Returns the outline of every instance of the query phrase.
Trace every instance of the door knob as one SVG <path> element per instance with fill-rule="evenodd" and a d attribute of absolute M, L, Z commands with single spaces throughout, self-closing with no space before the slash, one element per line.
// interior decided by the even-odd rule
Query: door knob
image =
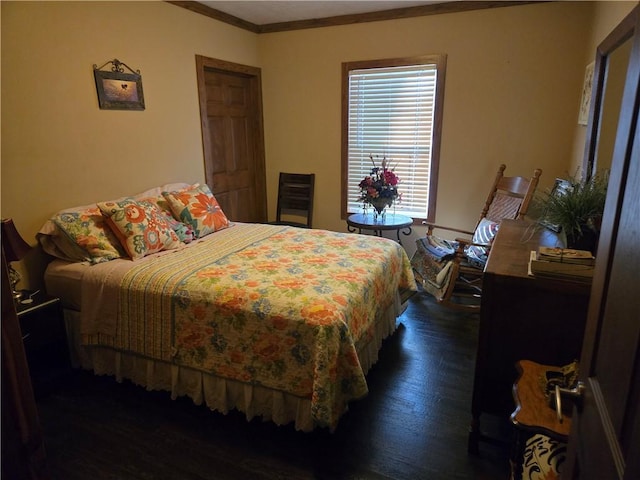
<path fill-rule="evenodd" d="M 558 385 L 555 386 L 555 403 L 557 419 L 559 423 L 563 423 L 562 404 L 562 395 L 572 400 L 573 403 L 580 405 L 586 387 L 583 382 L 579 381 L 575 387 L 570 389 L 566 388 L 563 388 Z"/>

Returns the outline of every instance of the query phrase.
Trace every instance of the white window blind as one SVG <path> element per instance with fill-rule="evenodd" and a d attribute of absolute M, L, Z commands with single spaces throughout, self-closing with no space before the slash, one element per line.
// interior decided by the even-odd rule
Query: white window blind
<path fill-rule="evenodd" d="M 358 185 L 365 176 L 369 175 L 372 167 L 371 154 L 379 167 L 383 158 L 387 158 L 388 168 L 392 168 L 401 181 L 397 187 L 402 199 L 395 204 L 395 212 L 417 218 L 427 218 L 429 201 L 429 179 L 431 162 L 437 78 L 437 64 L 422 64 L 406 66 L 358 69 L 349 71 L 348 88 L 348 212 L 361 212 L 362 204 L 357 201 L 360 194 Z"/>

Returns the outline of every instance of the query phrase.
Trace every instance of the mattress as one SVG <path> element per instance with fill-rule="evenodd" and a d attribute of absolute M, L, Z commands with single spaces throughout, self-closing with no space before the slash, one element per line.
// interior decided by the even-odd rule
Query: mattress
<path fill-rule="evenodd" d="M 79 311 L 81 307 L 82 297 L 81 298 L 82 284 L 82 278 L 91 266 L 87 263 L 73 263 L 58 259 L 54 259 L 47 266 L 45 277 L 45 287 L 48 294 L 60 298 L 64 308 Z"/>

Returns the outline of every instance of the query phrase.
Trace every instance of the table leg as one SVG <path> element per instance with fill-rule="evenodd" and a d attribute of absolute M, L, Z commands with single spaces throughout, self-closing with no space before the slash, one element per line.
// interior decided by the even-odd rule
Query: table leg
<path fill-rule="evenodd" d="M 399 229 L 396 231 L 397 235 L 397 240 L 400 245 L 402 245 L 401 238 L 400 240 L 400 235 L 401 231 L 406 236 L 410 235 L 412 233 L 412 229 L 411 227 L 407 227 L 403 230 L 404 229 Z"/>

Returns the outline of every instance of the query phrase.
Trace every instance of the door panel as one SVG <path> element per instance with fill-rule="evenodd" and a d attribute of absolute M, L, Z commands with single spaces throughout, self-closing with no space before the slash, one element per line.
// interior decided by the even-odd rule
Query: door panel
<path fill-rule="evenodd" d="M 640 254 L 637 249 L 640 244 L 640 150 L 640 130 L 636 129 L 633 153 L 621 187 L 622 196 L 617 225 L 609 254 L 598 250 L 598 257 L 609 257 L 610 270 L 604 276 L 602 296 L 593 291 L 600 299 L 590 305 L 589 321 L 595 318 L 597 328 L 588 330 L 594 335 L 592 354 L 582 358 L 581 362 L 586 388 L 583 408 L 574 415 L 574 426 L 570 442 L 577 442 L 576 451 L 578 466 L 576 471 L 581 479 L 617 479 L 638 478 L 637 458 L 640 454 L 640 444 L 633 440 L 640 434 L 639 388 L 640 380 L 640 303 L 638 276 L 640 269 Z M 635 473 L 629 470 L 635 461 Z"/>
<path fill-rule="evenodd" d="M 205 163 L 205 179 L 229 220 L 244 222 L 266 222 L 266 183 L 264 161 L 264 144 L 260 87 L 260 69 L 197 56 L 197 66 Z"/>

